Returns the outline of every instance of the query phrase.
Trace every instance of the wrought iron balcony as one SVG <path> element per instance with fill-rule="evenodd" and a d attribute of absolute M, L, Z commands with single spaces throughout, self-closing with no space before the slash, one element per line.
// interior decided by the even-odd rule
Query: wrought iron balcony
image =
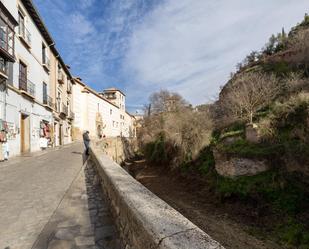
<path fill-rule="evenodd" d="M 44 96 L 43 97 L 43 104 L 48 107 L 52 109 L 54 108 L 53 98 L 49 97 L 51 96 L 46 95 Z"/>
<path fill-rule="evenodd" d="M 19 22 L 19 36 L 28 47 L 32 46 L 31 45 L 31 34 L 25 26 L 25 23 L 23 22 Z"/>
<path fill-rule="evenodd" d="M 30 80 L 22 78 L 19 78 L 19 88 L 22 92 L 23 93 L 27 95 L 32 98 L 35 98 L 35 84 L 30 81 Z"/>

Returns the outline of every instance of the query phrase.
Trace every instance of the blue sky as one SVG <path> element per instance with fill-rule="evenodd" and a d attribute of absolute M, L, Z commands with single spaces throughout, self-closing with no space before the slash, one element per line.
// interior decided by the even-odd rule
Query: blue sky
<path fill-rule="evenodd" d="M 250 51 L 261 49 L 271 34 L 279 32 L 283 26 L 287 31 L 304 17 L 304 13 L 309 12 L 309 0 L 146 0 L 34 0 L 66 63 L 70 65 L 73 74 L 82 78 L 84 82 L 100 92 L 103 88 L 116 87 L 126 92 L 127 96 L 127 104 L 131 112 L 147 103 L 148 97 L 153 91 L 164 89 L 178 92 L 195 105 L 215 100 L 220 88 L 228 79 L 230 72 L 234 71 L 236 64 L 244 58 Z"/>

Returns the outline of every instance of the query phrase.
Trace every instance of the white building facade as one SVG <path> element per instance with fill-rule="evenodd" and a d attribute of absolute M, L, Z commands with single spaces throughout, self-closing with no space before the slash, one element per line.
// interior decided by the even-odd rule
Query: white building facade
<path fill-rule="evenodd" d="M 98 93 L 83 83 L 80 79 L 72 77 L 68 66 L 64 62 L 56 48 L 53 40 L 31 0 L 0 0 L 0 162 L 1 158 L 2 145 L 8 145 L 11 156 L 37 151 L 47 147 L 64 145 L 73 142 L 73 134 L 76 139 L 81 139 L 83 130 L 89 130 L 92 137 L 99 138 L 104 136 L 109 137 L 135 137 L 135 118 L 126 112 L 125 94 L 119 90 L 113 88 L 107 89 L 102 93 Z"/>
<path fill-rule="evenodd" d="M 0 29 L 0 47 L 1 71 L 0 69 L 1 94 L 0 98 L 1 110 L 0 116 L 2 129 L 6 131 L 10 154 L 15 155 L 41 150 L 42 146 L 42 137 L 53 144 L 54 117 L 53 113 L 56 108 L 56 100 L 50 97 L 54 87 L 52 79 L 53 70 L 51 71 L 50 54 L 58 54 L 53 41 L 31 0 L 2 0 L 0 3 L 0 12 L 1 16 Z M 69 143 L 72 139 L 67 139 Z"/>
<path fill-rule="evenodd" d="M 112 101 L 105 96 L 105 93 L 99 93 L 90 88 L 79 79 L 77 78 L 73 87 L 73 94 L 74 98 L 73 105 L 73 112 L 75 113 L 74 126 L 75 132 L 74 132 L 76 139 L 81 138 L 82 131 L 89 130 L 91 138 L 99 138 L 103 136 L 110 137 L 116 137 L 120 136 L 127 137 L 134 137 L 134 122 L 135 118 L 125 111 L 125 97 L 119 90 L 115 89 L 118 94 L 116 98 Z"/>

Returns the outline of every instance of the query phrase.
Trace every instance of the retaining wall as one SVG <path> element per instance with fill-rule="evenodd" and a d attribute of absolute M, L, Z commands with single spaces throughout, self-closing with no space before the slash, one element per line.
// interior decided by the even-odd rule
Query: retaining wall
<path fill-rule="evenodd" d="M 95 162 L 102 184 L 102 188 L 110 203 L 111 210 L 113 214 L 122 240 L 126 249 L 223 249 L 225 248 L 221 245 L 174 209 L 147 189 L 126 172 L 123 168 L 113 161 L 98 148 L 92 146 L 91 151 L 91 159 Z"/>

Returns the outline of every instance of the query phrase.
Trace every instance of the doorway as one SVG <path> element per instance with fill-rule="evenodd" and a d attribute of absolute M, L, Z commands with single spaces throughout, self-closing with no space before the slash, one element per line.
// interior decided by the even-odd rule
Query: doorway
<path fill-rule="evenodd" d="M 64 125 L 60 124 L 59 127 L 59 144 L 60 146 L 63 145 L 63 137 L 62 126 Z"/>
<path fill-rule="evenodd" d="M 29 115 L 21 114 L 21 149 L 21 153 L 26 153 L 30 152 L 30 119 Z"/>

